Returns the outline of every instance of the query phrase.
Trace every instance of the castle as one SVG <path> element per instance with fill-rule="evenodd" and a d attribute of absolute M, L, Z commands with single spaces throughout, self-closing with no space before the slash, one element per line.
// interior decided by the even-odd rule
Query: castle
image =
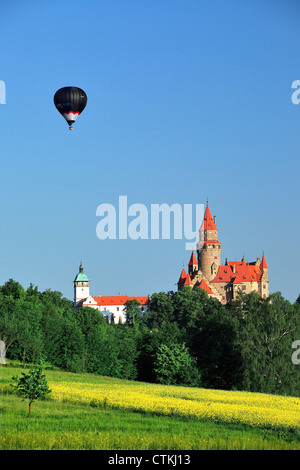
<path fill-rule="evenodd" d="M 264 254 L 254 262 L 247 263 L 243 257 L 241 261 L 230 261 L 226 258 L 225 265 L 221 265 L 221 244 L 218 240 L 218 230 L 216 226 L 216 217 L 212 218 L 210 210 L 207 203 L 202 224 L 199 231 L 199 241 L 197 245 L 197 259 L 193 250 L 188 265 L 188 274 L 183 267 L 178 283 L 178 290 L 187 287 L 191 288 L 198 287 L 204 289 L 210 297 L 214 297 L 224 304 L 231 300 L 236 299 L 239 292 L 249 293 L 255 290 L 263 298 L 267 298 L 269 294 L 268 268 Z M 74 280 L 74 300 L 73 305 L 76 310 L 87 306 L 98 310 L 111 323 L 116 322 L 125 323 L 125 306 L 127 301 L 136 300 L 140 303 L 140 311 L 146 311 L 149 304 L 149 296 L 140 297 L 116 296 L 91 296 L 89 289 L 89 280 L 80 263 L 79 271 Z"/>
<path fill-rule="evenodd" d="M 109 323 L 124 323 L 126 319 L 125 310 L 125 305 L 127 301 L 137 300 L 139 303 L 141 312 L 146 310 L 149 303 L 149 296 L 142 297 L 140 296 L 132 297 L 117 295 L 119 296 L 91 296 L 89 289 L 89 280 L 87 276 L 84 272 L 82 262 L 79 267 L 79 271 L 74 280 L 74 296 L 73 307 L 78 310 L 83 307 L 90 307 L 98 310 L 106 318 Z"/>
<path fill-rule="evenodd" d="M 216 217 L 212 218 L 208 204 L 207 204 L 202 224 L 199 231 L 199 241 L 197 245 L 197 260 L 194 251 L 193 251 L 188 264 L 188 274 L 183 267 L 178 283 L 178 291 L 185 286 L 193 288 L 199 287 L 205 290 L 210 297 L 214 297 L 224 304 L 231 300 L 236 299 L 239 292 L 249 293 L 255 290 L 263 298 L 267 298 L 269 293 L 268 268 L 264 254 L 254 262 L 246 263 L 244 256 L 241 261 L 229 261 L 226 257 L 225 265 L 221 265 L 221 244 L 218 240 L 218 230 L 216 224 Z"/>

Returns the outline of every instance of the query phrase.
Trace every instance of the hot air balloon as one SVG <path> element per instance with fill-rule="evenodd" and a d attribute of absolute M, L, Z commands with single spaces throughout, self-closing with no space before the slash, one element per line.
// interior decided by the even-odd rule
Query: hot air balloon
<path fill-rule="evenodd" d="M 84 109 L 87 103 L 87 96 L 85 92 L 81 88 L 68 86 L 70 87 L 64 87 L 56 91 L 54 98 L 54 103 L 57 109 L 66 120 L 69 126 L 70 131 L 73 129 L 72 125 Z"/>

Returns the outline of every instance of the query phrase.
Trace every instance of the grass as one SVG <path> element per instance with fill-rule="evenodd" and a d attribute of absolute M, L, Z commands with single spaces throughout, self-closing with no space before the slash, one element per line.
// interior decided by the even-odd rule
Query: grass
<path fill-rule="evenodd" d="M 123 407 L 116 408 L 110 398 L 102 405 L 94 401 L 73 401 L 72 396 L 65 395 L 63 399 L 52 398 L 32 404 L 32 416 L 28 418 L 28 403 L 14 395 L 9 385 L 13 375 L 20 375 L 21 369 L 2 367 L 0 371 L 2 396 L 1 397 L 1 425 L 0 448 L 4 450 L 181 450 L 259 450 L 300 450 L 299 430 L 283 427 L 277 428 L 249 426 L 242 422 L 235 424 L 176 415 L 173 408 L 163 413 L 153 413 L 147 409 L 126 409 L 125 402 Z M 95 390 L 101 387 L 106 390 L 125 390 L 125 397 L 134 390 L 140 390 L 157 400 L 155 393 L 184 395 L 185 401 L 189 403 L 196 400 L 187 399 L 192 391 L 195 395 L 198 389 L 185 389 L 181 387 L 171 387 L 156 386 L 88 374 L 74 374 L 55 371 L 45 371 L 50 388 L 59 387 L 66 383 L 71 390 L 76 391 L 84 385 L 85 390 Z M 211 402 L 210 407 L 216 404 Z"/>

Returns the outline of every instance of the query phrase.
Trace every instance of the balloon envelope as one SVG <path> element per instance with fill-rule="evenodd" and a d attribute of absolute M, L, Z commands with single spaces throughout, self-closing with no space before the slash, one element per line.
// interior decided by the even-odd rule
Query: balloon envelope
<path fill-rule="evenodd" d="M 54 98 L 54 103 L 57 109 L 60 113 L 66 120 L 71 129 L 72 129 L 71 125 L 74 123 L 78 116 L 82 113 L 87 103 L 87 96 L 85 92 L 81 88 L 68 86 L 70 87 L 64 87 L 56 91 Z"/>

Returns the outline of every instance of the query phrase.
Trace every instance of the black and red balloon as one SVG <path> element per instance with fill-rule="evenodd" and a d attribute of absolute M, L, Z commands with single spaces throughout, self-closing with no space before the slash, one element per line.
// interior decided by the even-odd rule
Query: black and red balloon
<path fill-rule="evenodd" d="M 69 87 L 64 87 L 57 90 L 54 96 L 54 102 L 55 106 L 60 113 L 65 119 L 69 126 L 70 131 L 73 129 L 72 125 L 76 120 L 77 118 L 82 112 L 86 106 L 87 102 L 87 95 L 81 88 L 68 86 Z"/>

